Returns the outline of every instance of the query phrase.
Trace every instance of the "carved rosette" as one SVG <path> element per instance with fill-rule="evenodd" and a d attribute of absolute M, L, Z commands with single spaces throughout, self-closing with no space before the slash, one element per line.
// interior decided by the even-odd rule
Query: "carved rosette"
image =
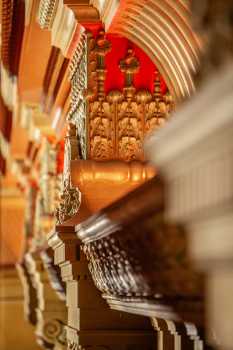
<path fill-rule="evenodd" d="M 41 344 L 47 348 L 52 348 L 55 350 L 65 350 L 67 345 L 66 332 L 65 324 L 59 320 L 55 319 L 49 319 L 49 320 L 45 322 L 42 328 L 42 329 L 43 330 L 38 332 L 38 337 L 39 343 L 43 343 Z"/>
<path fill-rule="evenodd" d="M 52 26 L 56 11 L 58 4 L 58 0 L 41 0 L 39 5 L 38 16 L 38 22 L 41 28 L 44 29 L 50 29 Z"/>

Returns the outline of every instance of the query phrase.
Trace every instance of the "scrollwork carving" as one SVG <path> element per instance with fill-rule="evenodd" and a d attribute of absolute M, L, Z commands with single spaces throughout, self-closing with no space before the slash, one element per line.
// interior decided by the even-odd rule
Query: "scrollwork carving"
<path fill-rule="evenodd" d="M 48 320 L 43 326 L 41 335 L 38 334 L 40 338 L 43 342 L 43 344 L 47 344 L 50 346 L 55 349 L 63 349 L 66 345 L 67 341 L 66 336 L 66 331 L 65 326 L 60 320 L 54 319 L 50 319 L 52 320 Z"/>
<path fill-rule="evenodd" d="M 70 182 L 68 179 L 64 181 L 64 186 L 60 197 L 61 201 L 56 211 L 56 218 L 58 223 L 62 223 L 73 216 L 77 213 L 80 205 L 80 199 L 81 195 L 79 191 L 75 188 L 70 187 Z"/>
<path fill-rule="evenodd" d="M 65 146 L 64 165 L 62 185 L 62 190 L 60 196 L 60 202 L 55 212 L 57 223 L 61 223 L 75 215 L 78 211 L 80 205 L 81 199 L 81 192 L 76 188 L 72 187 L 71 183 L 70 172 L 70 164 L 71 160 L 79 159 L 78 146 L 78 140 L 77 135 L 76 128 L 74 124 L 69 124 L 68 134 L 65 141 Z"/>
<path fill-rule="evenodd" d="M 87 93 L 88 105 L 88 129 L 89 141 L 88 158 L 99 160 L 105 160 L 120 159 L 124 161 L 141 160 L 145 159 L 142 146 L 145 135 L 156 127 L 161 126 L 168 117 L 174 108 L 174 104 L 170 95 L 163 95 L 161 89 L 161 78 L 159 73 L 156 69 L 155 75 L 154 92 L 153 94 L 146 90 L 141 90 L 137 91 L 134 85 L 134 76 L 140 69 L 140 63 L 132 48 L 128 49 L 125 57 L 120 60 L 119 64 L 119 68 L 125 77 L 124 87 L 122 91 L 113 90 L 106 95 L 104 86 L 106 75 L 105 56 L 111 49 L 111 44 L 102 30 L 96 40 L 89 36 L 88 55 L 89 58 L 88 63 L 89 74 L 88 81 L 92 78 L 91 87 L 89 86 Z"/>
<path fill-rule="evenodd" d="M 62 332 L 62 323 L 57 320 L 51 320 L 47 322 L 46 322 L 43 327 L 43 334 L 46 340 L 48 340 L 48 341 L 56 339 Z"/>
<path fill-rule="evenodd" d="M 101 30 L 95 39 L 90 32 L 82 33 L 81 38 L 78 44 L 70 64 L 71 96 L 71 106 L 67 118 L 69 122 L 76 125 L 79 144 L 80 154 L 83 159 L 106 160 L 120 159 L 124 161 L 139 160 L 144 160 L 144 155 L 142 146 L 145 135 L 154 128 L 162 125 L 174 108 L 171 96 L 162 94 L 160 75 L 156 69 L 155 76 L 154 93 L 142 90 L 137 91 L 134 85 L 134 76 L 140 69 L 140 63 L 132 48 L 128 48 L 125 56 L 119 61 L 119 70 L 124 74 L 125 82 L 122 91 L 113 90 L 106 93 L 105 88 L 105 84 L 107 69 L 105 62 L 105 57 L 111 50 L 112 46 L 111 42 L 107 37 L 104 31 Z"/>

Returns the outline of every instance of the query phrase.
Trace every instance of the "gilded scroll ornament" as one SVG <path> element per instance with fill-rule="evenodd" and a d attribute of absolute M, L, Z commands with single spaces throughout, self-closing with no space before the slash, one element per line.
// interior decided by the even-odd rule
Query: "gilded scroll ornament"
<path fill-rule="evenodd" d="M 53 341 L 57 338 L 62 334 L 62 323 L 55 319 L 52 319 L 45 323 L 43 327 L 43 335 L 47 341 Z"/>
<path fill-rule="evenodd" d="M 62 223 L 73 216 L 77 213 L 80 205 L 80 193 L 76 188 L 72 188 L 70 184 L 69 180 L 68 180 L 64 182 L 64 187 L 61 195 L 60 198 L 61 201 L 55 213 L 56 215 L 57 223 Z"/>
<path fill-rule="evenodd" d="M 71 96 L 71 106 L 68 115 L 68 121 L 76 125 L 80 152 L 80 156 L 84 159 L 91 159 L 99 161 L 118 159 L 125 161 L 140 160 L 144 160 L 143 141 L 146 134 L 156 127 L 163 125 L 164 121 L 168 118 L 174 107 L 171 96 L 163 94 L 161 88 L 161 77 L 158 71 L 155 71 L 154 92 L 152 93 L 147 90 L 136 90 L 134 83 L 134 75 L 140 71 L 140 63 L 133 48 L 129 47 L 125 55 L 119 62 L 119 69 L 124 75 L 124 86 L 122 91 L 113 90 L 106 93 L 105 86 L 107 67 L 105 61 L 106 55 L 111 51 L 112 47 L 111 41 L 107 37 L 104 31 L 101 30 L 95 39 L 90 32 L 85 32 L 81 34 L 81 38 L 78 44 L 70 64 Z"/>
<path fill-rule="evenodd" d="M 77 213 L 79 208 L 81 199 L 81 195 L 80 191 L 76 188 L 72 187 L 71 181 L 70 168 L 70 164 L 71 160 L 79 159 L 78 146 L 78 140 L 77 135 L 76 128 L 74 124 L 69 124 L 68 134 L 65 141 L 64 169 L 63 171 L 62 190 L 60 196 L 60 202 L 55 212 L 56 219 L 57 223 L 61 224 L 62 223 L 73 216 Z"/>
<path fill-rule="evenodd" d="M 170 95 L 163 95 L 161 88 L 161 77 L 157 69 L 155 72 L 154 91 L 152 95 L 150 91 L 144 90 L 137 90 L 134 85 L 134 75 L 140 71 L 140 63 L 132 48 L 128 48 L 125 56 L 119 61 L 119 70 L 124 74 L 125 80 L 122 91 L 113 90 L 106 94 L 105 89 L 106 70 L 105 59 L 106 54 L 111 50 L 111 43 L 106 37 L 102 29 L 96 39 L 89 35 L 88 44 L 88 72 L 87 109 L 88 158 L 96 160 L 108 160 L 119 159 L 125 161 L 140 160 L 144 160 L 144 155 L 142 146 L 145 135 L 153 129 L 164 124 L 164 123 L 174 108 L 174 104 Z"/>
<path fill-rule="evenodd" d="M 89 133 L 89 154 L 92 159 L 101 160 L 105 160 L 112 159 L 114 155 L 113 150 L 113 124 L 110 110 L 110 106 L 106 99 L 104 84 L 106 75 L 105 58 L 106 54 L 111 50 L 111 43 L 107 40 L 103 31 L 100 31 L 94 44 L 94 46 L 90 55 L 92 59 L 90 63 L 95 66 L 92 76 L 94 76 L 96 84 L 96 92 L 94 100 L 89 102 Z"/>

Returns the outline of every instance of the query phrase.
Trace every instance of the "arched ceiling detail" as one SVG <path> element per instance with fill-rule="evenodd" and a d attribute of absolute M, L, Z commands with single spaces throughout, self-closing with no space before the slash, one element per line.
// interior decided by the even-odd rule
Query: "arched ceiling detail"
<path fill-rule="evenodd" d="M 181 100 L 191 95 L 195 89 L 193 76 L 197 69 L 199 64 L 200 47 L 201 47 L 199 40 L 191 28 L 190 20 L 189 1 L 179 0 L 122 0 L 119 5 L 114 18 L 107 32 L 118 34 L 124 36 L 132 41 L 145 51 L 152 60 L 158 67 L 165 80 L 170 91 L 176 100 Z"/>

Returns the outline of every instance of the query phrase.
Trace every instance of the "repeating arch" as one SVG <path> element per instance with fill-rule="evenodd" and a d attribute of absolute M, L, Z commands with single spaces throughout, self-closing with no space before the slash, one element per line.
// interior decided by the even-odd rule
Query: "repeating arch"
<path fill-rule="evenodd" d="M 191 95 L 195 89 L 193 75 L 198 68 L 201 43 L 191 28 L 190 19 L 189 1 L 181 0 L 123 0 L 120 4 L 108 31 L 113 33 L 117 33 L 126 37 L 135 43 L 144 50 L 160 70 L 165 80 L 170 91 L 176 100 L 180 100 Z"/>

